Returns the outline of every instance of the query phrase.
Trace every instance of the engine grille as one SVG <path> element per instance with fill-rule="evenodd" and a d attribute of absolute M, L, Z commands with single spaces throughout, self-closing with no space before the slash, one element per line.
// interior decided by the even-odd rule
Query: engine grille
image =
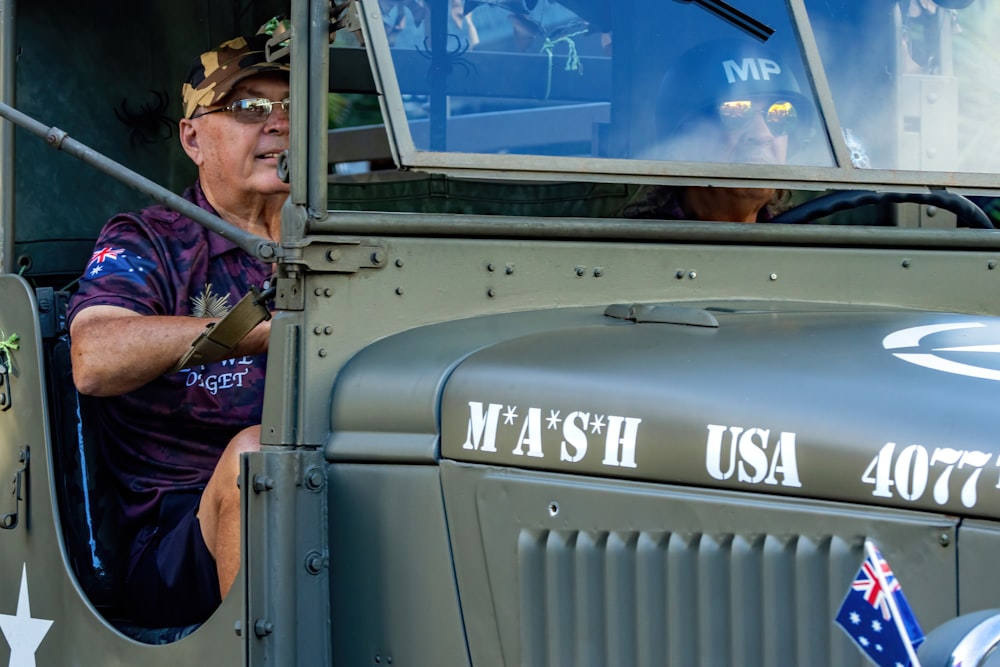
<path fill-rule="evenodd" d="M 606 532 L 521 530 L 516 544 L 522 665 L 611 666 L 695 665 L 710 666 L 851 665 L 864 663 L 861 655 L 832 620 L 862 557 L 862 538 L 850 543 L 835 535 L 816 540 L 798 535 L 732 534 L 685 534 L 665 532 Z"/>

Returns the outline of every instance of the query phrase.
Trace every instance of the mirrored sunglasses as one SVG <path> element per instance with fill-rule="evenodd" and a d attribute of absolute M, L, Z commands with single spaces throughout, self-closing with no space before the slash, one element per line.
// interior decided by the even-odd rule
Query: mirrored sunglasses
<path fill-rule="evenodd" d="M 205 111 L 191 117 L 196 118 L 213 113 L 224 112 L 229 112 L 233 114 L 234 119 L 238 122 L 250 124 L 258 124 L 266 121 L 275 107 L 280 107 L 287 115 L 290 104 L 289 98 L 279 101 L 274 101 L 263 98 L 237 100 L 224 107 Z"/>
<path fill-rule="evenodd" d="M 784 136 L 794 131 L 798 124 L 798 113 L 794 105 L 789 100 L 781 100 L 770 102 L 765 102 L 746 100 L 735 100 L 721 103 L 718 108 L 718 113 L 724 127 L 732 132 L 745 129 L 757 114 L 763 115 L 766 125 L 774 136 Z"/>

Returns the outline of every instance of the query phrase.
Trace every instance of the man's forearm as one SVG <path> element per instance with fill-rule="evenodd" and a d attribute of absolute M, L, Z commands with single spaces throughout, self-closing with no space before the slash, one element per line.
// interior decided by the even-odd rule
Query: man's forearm
<path fill-rule="evenodd" d="M 90 317 L 74 321 L 71 333 L 74 380 L 80 393 L 98 396 L 118 395 L 138 388 L 169 370 L 186 350 L 190 343 L 211 320 L 200 318 L 173 316 L 136 316 Z"/>

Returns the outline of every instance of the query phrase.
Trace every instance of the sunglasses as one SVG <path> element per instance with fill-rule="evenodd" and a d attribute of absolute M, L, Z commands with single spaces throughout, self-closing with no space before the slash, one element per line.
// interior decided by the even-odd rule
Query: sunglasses
<path fill-rule="evenodd" d="M 762 115 L 768 128 L 774 136 L 784 136 L 790 134 L 798 125 L 798 113 L 791 101 L 781 100 L 770 102 L 763 102 L 747 100 L 736 100 L 721 103 L 718 108 L 718 113 L 723 126 L 730 131 L 738 131 L 747 128 L 756 115 Z"/>
<path fill-rule="evenodd" d="M 261 98 L 237 100 L 224 107 L 205 111 L 191 117 L 196 118 L 213 113 L 224 112 L 230 112 L 237 122 L 249 124 L 259 124 L 266 121 L 275 107 L 280 107 L 287 115 L 290 103 L 288 98 L 278 101 Z"/>

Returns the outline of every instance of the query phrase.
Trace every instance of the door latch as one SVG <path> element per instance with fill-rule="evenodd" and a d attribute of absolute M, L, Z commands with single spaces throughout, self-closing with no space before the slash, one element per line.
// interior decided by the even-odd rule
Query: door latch
<path fill-rule="evenodd" d="M 28 446 L 19 451 L 18 461 L 21 465 L 16 472 L 12 481 L 12 490 L 15 497 L 15 502 L 14 511 L 3 515 L 0 519 L 0 528 L 5 529 L 15 529 L 19 521 L 20 502 L 24 499 L 23 494 L 23 489 L 27 482 L 23 478 L 27 477 L 30 457 L 30 451 Z"/>

